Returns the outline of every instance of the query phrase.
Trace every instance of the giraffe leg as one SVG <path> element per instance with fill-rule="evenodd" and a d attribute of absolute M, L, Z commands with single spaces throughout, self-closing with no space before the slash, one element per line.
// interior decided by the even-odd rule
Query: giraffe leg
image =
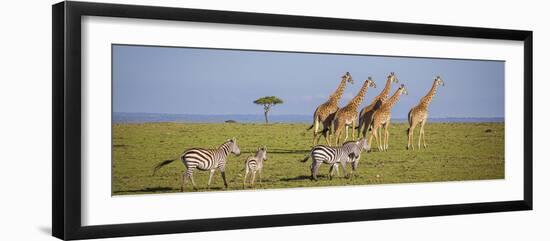
<path fill-rule="evenodd" d="M 385 150 L 387 151 L 389 147 L 389 132 L 390 120 L 388 120 L 388 122 L 384 125 L 385 139 Z"/>
<path fill-rule="evenodd" d="M 420 129 L 422 134 L 423 146 L 425 150 L 427 146 L 427 144 L 426 146 L 425 135 L 424 125 L 425 125 L 427 120 L 425 120 L 422 122 L 421 129 Z"/>
<path fill-rule="evenodd" d="M 410 127 L 408 133 L 408 142 L 407 149 L 413 148 L 411 149 L 414 150 L 414 132 L 416 124 L 417 123 L 413 123 Z"/>
<path fill-rule="evenodd" d="M 345 137 L 343 142 L 346 142 L 348 139 L 349 135 L 348 130 L 349 132 L 349 127 L 348 125 L 344 125 L 345 131 Z"/>
<path fill-rule="evenodd" d="M 335 145 L 338 145 L 340 141 L 340 135 L 342 130 L 341 129 L 341 124 L 340 126 L 338 122 L 336 122 L 334 126 L 335 131 L 334 136 L 335 140 L 334 141 Z"/>
<path fill-rule="evenodd" d="M 355 135 L 356 122 L 355 118 L 352 122 L 351 126 L 352 134 L 352 140 L 356 141 L 354 140 L 356 140 Z"/>
<path fill-rule="evenodd" d="M 372 143 L 373 134 L 373 130 L 371 130 L 368 141 L 368 146 L 371 147 L 373 146 L 371 145 Z M 372 147 L 371 150 L 373 149 Z M 368 129 L 368 126 L 367 127 Z"/>
<path fill-rule="evenodd" d="M 419 135 L 418 144 L 418 149 L 422 148 L 421 147 L 421 141 L 423 137 L 423 127 L 424 123 L 423 125 L 424 122 L 423 121 L 419 123 L 420 127 Z"/>
<path fill-rule="evenodd" d="M 382 151 L 381 144 L 380 146 L 380 141 L 378 137 L 378 129 L 380 128 L 374 128 L 370 131 L 372 131 L 371 136 L 372 137 L 373 135 L 376 142 L 378 149 L 378 151 Z"/>
<path fill-rule="evenodd" d="M 314 121 L 313 136 L 313 145 L 314 147 L 317 143 L 317 136 L 318 132 L 317 134 L 319 127 L 319 121 L 317 117 L 316 116 Z"/>

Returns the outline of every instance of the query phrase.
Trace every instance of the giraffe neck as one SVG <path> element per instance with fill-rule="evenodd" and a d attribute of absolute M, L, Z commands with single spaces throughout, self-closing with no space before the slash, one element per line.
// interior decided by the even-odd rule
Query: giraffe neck
<path fill-rule="evenodd" d="M 346 86 L 346 83 L 347 79 L 343 77 L 338 87 L 330 97 L 329 100 L 329 102 L 337 104 L 339 100 L 340 100 L 342 96 Z"/>
<path fill-rule="evenodd" d="M 375 105 L 378 101 L 387 99 L 388 98 L 391 87 L 391 78 L 388 78 L 386 82 L 385 86 L 378 96 L 377 96 L 372 100 L 371 105 Z"/>
<path fill-rule="evenodd" d="M 388 78 L 386 82 L 385 86 L 381 93 L 378 95 L 376 99 L 384 99 L 388 98 L 390 92 L 391 86 L 391 78 Z"/>
<path fill-rule="evenodd" d="M 434 95 L 435 95 L 437 87 L 435 80 L 431 88 L 427 94 L 421 100 L 421 105 L 426 107 L 430 104 L 432 100 Z"/>
<path fill-rule="evenodd" d="M 347 106 L 348 106 L 354 109 L 358 108 L 359 106 L 362 102 L 366 92 L 369 86 L 370 82 L 366 81 L 365 81 L 358 94 L 351 100 L 350 101 Z"/>
<path fill-rule="evenodd" d="M 384 105 L 386 108 L 391 109 L 397 102 L 398 101 L 401 94 L 401 89 L 398 89 L 394 94 L 394 95 L 389 98 Z"/>

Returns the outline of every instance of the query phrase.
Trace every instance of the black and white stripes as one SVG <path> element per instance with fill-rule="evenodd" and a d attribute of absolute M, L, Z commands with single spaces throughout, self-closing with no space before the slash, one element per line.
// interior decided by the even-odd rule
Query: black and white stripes
<path fill-rule="evenodd" d="M 352 163 L 352 170 L 356 169 L 360 156 L 362 150 L 368 150 L 369 148 L 367 143 L 365 139 L 361 139 L 357 141 L 350 141 L 345 143 L 341 146 L 333 147 L 322 145 L 318 145 L 312 148 L 310 155 L 305 158 L 302 162 L 305 162 L 311 156 L 312 160 L 311 171 L 312 178 L 317 181 L 317 173 L 319 168 L 322 163 L 328 164 L 332 167 L 329 172 L 329 178 L 333 177 L 332 176 L 332 172 L 333 168 L 338 167 L 335 165 L 341 164 L 345 176 L 346 172 L 346 163 Z"/>
<path fill-rule="evenodd" d="M 228 185 L 225 175 L 225 167 L 228 155 L 232 153 L 236 155 L 240 155 L 240 150 L 236 142 L 235 138 L 228 140 L 218 148 L 212 150 L 200 148 L 192 148 L 185 151 L 180 157 L 180 159 L 186 167 L 186 171 L 182 174 L 182 192 L 183 190 L 188 178 L 190 178 L 194 189 L 196 189 L 196 185 L 193 178 L 193 171 L 196 169 L 203 171 L 210 171 L 208 183 L 209 188 L 214 172 L 218 169 L 220 170 L 226 189 Z M 154 170 L 155 172 L 163 166 L 172 162 L 176 159 L 164 161 L 156 165 Z"/>
<path fill-rule="evenodd" d="M 245 173 L 243 183 L 243 188 L 245 187 L 246 183 L 247 176 L 248 176 L 250 172 L 252 176 L 251 179 L 250 184 L 254 186 L 256 171 L 257 173 L 258 171 L 260 184 L 262 183 L 261 175 L 263 167 L 263 162 L 268 159 L 267 158 L 267 149 L 265 146 L 258 149 L 255 155 L 255 156 L 248 157 L 245 162 Z"/>

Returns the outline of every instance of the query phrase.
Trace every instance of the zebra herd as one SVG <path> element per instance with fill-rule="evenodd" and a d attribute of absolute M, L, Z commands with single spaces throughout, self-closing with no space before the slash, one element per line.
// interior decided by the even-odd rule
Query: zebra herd
<path fill-rule="evenodd" d="M 177 158 L 166 160 L 161 162 L 154 166 L 153 175 L 164 166 L 180 159 L 186 168 L 182 175 L 182 182 L 181 191 L 183 191 L 188 179 L 190 179 L 194 190 L 198 189 L 193 177 L 193 173 L 195 169 L 202 171 L 209 171 L 210 173 L 207 185 L 209 189 L 215 171 L 219 169 L 226 189 L 228 186 L 225 170 L 229 154 L 240 155 L 240 149 L 237 144 L 236 137 L 228 140 L 216 149 L 192 148 L 185 151 Z M 346 142 L 341 146 L 332 146 L 318 145 L 313 147 L 308 156 L 301 162 L 306 162 L 310 157 L 312 158 L 311 171 L 311 179 L 318 180 L 317 175 L 319 167 L 324 163 L 330 165 L 328 179 L 332 179 L 334 172 L 338 172 L 338 166 L 341 166 L 344 174 L 346 177 L 346 165 L 349 163 L 352 169 L 349 176 L 353 176 L 353 172 L 357 168 L 361 152 L 370 150 L 366 140 L 363 138 L 356 141 L 350 141 Z M 247 158 L 244 164 L 245 173 L 243 183 L 243 188 L 245 187 L 247 178 L 250 173 L 251 176 L 250 184 L 254 185 L 256 173 L 258 173 L 260 184 L 263 166 L 263 162 L 267 160 L 267 147 L 259 147 L 255 155 Z"/>

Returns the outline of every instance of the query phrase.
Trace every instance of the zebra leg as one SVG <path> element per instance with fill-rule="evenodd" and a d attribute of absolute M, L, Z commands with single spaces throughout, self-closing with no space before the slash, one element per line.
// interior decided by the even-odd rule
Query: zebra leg
<path fill-rule="evenodd" d="M 211 169 L 210 171 L 207 187 L 207 189 L 209 189 L 211 184 L 211 181 L 216 169 Z"/>
<path fill-rule="evenodd" d="M 245 173 L 243 183 L 243 190 L 245 188 L 246 184 L 246 180 L 249 173 L 249 169 L 247 166 Z"/>
<path fill-rule="evenodd" d="M 184 190 L 184 188 L 188 178 L 190 178 L 192 182 L 193 186 L 193 189 L 195 189 L 195 184 L 192 178 L 192 176 L 194 168 L 189 168 L 184 172 L 182 174 L 182 183 L 181 192 L 185 191 Z"/>
<path fill-rule="evenodd" d="M 261 186 L 262 184 L 262 169 L 260 169 L 258 170 L 259 178 L 259 182 Z"/>
<path fill-rule="evenodd" d="M 311 170 L 312 175 L 312 179 L 316 181 L 318 180 L 317 175 L 318 170 L 321 164 L 321 162 L 318 162 L 314 160 L 312 163 Z"/>
<path fill-rule="evenodd" d="M 340 164 L 336 163 L 334 165 L 334 171 L 336 172 L 336 176 L 339 177 L 340 177 L 339 169 L 339 165 Z"/>
<path fill-rule="evenodd" d="M 190 179 L 192 183 L 193 187 L 194 190 L 198 190 L 198 188 L 196 186 L 193 176 L 192 172 L 189 176 Z"/>
<path fill-rule="evenodd" d="M 346 172 L 346 167 L 347 163 L 345 162 L 341 162 L 340 164 L 342 167 L 343 175 L 345 178 L 349 178 L 349 176 Z"/>
<path fill-rule="evenodd" d="M 226 179 L 225 170 L 221 170 L 221 175 L 223 179 L 225 188 L 227 189 L 228 187 L 227 181 Z"/>
<path fill-rule="evenodd" d="M 181 192 L 185 191 L 184 190 L 185 185 L 187 180 L 187 172 L 182 172 L 182 181 Z"/>
<path fill-rule="evenodd" d="M 329 169 L 329 173 L 328 178 L 330 180 L 332 180 L 332 177 L 334 172 L 334 168 L 335 164 L 332 164 Z"/>
<path fill-rule="evenodd" d="M 255 182 L 256 171 L 253 171 L 252 174 L 251 185 L 254 186 Z"/>

